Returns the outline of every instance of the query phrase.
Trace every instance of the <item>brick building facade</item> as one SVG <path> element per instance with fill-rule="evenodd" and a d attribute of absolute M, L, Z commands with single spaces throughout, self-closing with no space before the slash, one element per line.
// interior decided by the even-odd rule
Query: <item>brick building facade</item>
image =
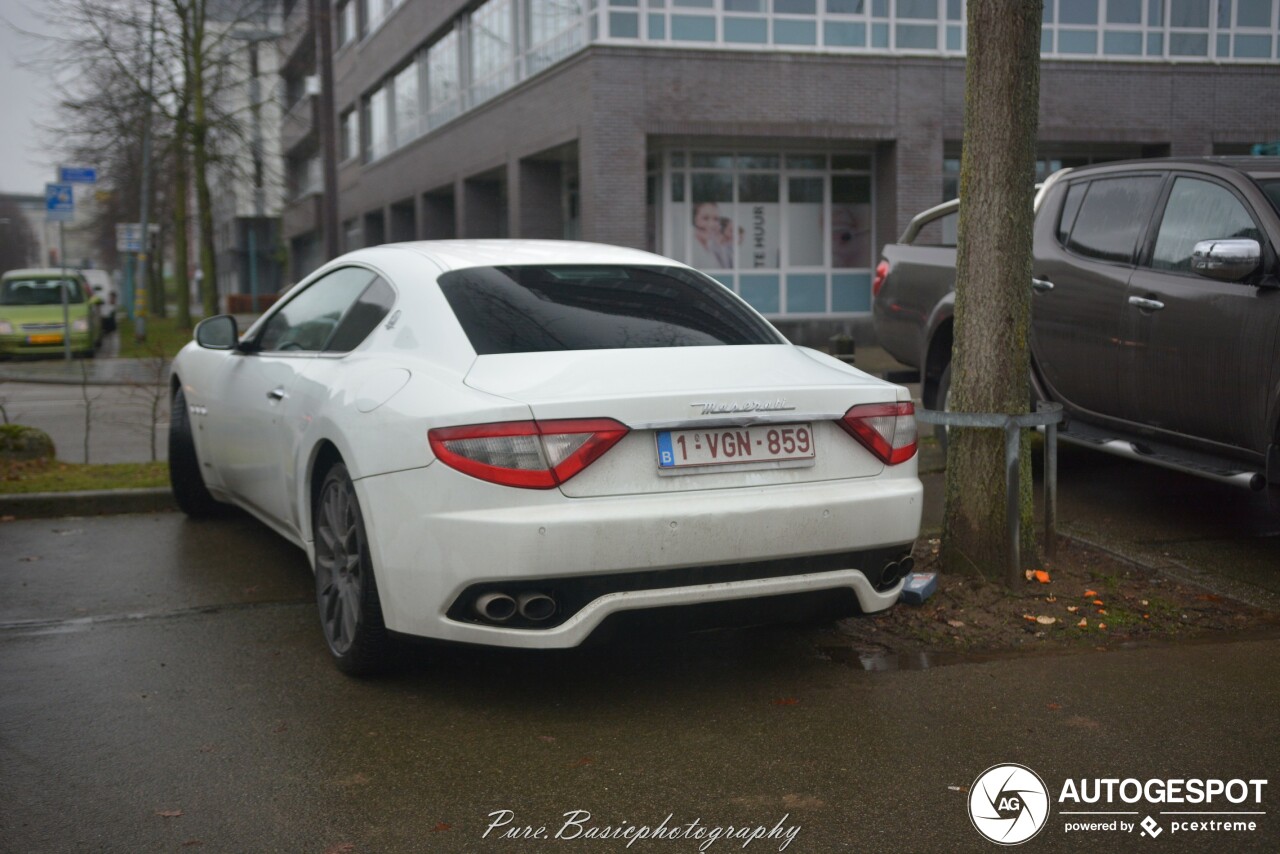
<path fill-rule="evenodd" d="M 881 244 L 894 240 L 914 214 L 955 194 L 963 124 L 963 5 L 956 0 L 459 0 L 348 0 L 333 5 L 335 92 L 341 148 L 338 182 L 344 249 L 398 240 L 497 236 L 581 239 L 649 249 L 699 266 L 742 294 L 792 336 L 813 344 L 835 331 L 866 326 L 872 270 Z M 1280 74 L 1277 69 L 1280 0 L 1059 0 L 1046 3 L 1039 140 L 1040 170 L 1126 157 L 1247 153 L 1252 144 L 1280 139 Z M 314 72 L 313 38 L 305 1 L 287 8 L 288 32 L 283 44 L 284 91 L 299 94 L 286 116 L 284 142 L 291 185 L 283 226 L 297 279 L 321 263 L 314 103 L 298 80 Z"/>

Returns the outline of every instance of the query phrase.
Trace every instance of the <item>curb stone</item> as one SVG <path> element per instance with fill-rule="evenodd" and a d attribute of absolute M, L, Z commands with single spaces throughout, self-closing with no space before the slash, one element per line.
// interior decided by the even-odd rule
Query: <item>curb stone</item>
<path fill-rule="evenodd" d="M 158 488 L 15 494 L 0 495 L 0 516 L 10 516 L 20 519 L 48 518 L 67 516 L 86 516 L 140 513 L 171 512 L 177 509 L 170 488 Z"/>

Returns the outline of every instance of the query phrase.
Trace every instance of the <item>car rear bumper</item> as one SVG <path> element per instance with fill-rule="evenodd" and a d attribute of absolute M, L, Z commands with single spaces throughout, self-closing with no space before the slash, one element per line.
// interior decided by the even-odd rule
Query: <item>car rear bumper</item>
<path fill-rule="evenodd" d="M 559 492 L 513 489 L 477 481 L 441 464 L 357 480 L 356 487 L 364 513 L 387 628 L 399 633 L 482 644 L 534 648 L 572 647 L 581 643 L 610 615 L 622 612 L 754 599 L 825 590 L 852 591 L 862 612 L 882 611 L 897 600 L 900 584 L 876 587 L 886 554 L 904 554 L 918 535 L 923 491 L 912 461 L 876 477 L 792 485 L 584 499 L 568 499 Z M 549 579 L 596 592 L 573 604 L 571 614 L 540 627 L 491 626 L 472 619 L 468 599 L 480 584 L 500 589 L 506 581 L 514 592 L 538 587 Z"/>
<path fill-rule="evenodd" d="M 29 344 L 27 335 L 0 335 L 0 354 L 20 356 L 33 355 L 61 355 L 64 350 L 64 344 L 60 339 L 57 343 L 35 344 Z M 76 352 L 84 352 L 93 349 L 93 342 L 90 333 L 74 333 L 70 336 L 71 342 L 71 351 Z"/>

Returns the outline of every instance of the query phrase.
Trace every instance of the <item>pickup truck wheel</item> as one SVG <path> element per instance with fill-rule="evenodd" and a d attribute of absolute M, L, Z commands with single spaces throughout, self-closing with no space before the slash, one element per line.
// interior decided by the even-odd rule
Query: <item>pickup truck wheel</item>
<path fill-rule="evenodd" d="M 949 411 L 949 391 L 951 380 L 952 364 L 948 363 L 939 380 L 937 395 L 934 410 L 944 412 Z M 948 443 L 948 427 L 944 425 L 934 425 L 935 437 L 942 452 L 946 454 Z"/>

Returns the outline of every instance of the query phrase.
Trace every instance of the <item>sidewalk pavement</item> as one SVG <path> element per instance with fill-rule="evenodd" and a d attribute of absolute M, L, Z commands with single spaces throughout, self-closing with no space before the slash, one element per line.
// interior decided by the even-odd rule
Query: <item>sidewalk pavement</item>
<path fill-rule="evenodd" d="M 158 379 L 162 382 L 168 377 L 169 363 L 166 361 L 159 365 L 152 359 L 100 358 L 89 359 L 26 361 L 10 361 L 0 362 L 0 382 L 46 383 L 79 385 L 83 383 L 91 385 L 154 385 Z"/>

